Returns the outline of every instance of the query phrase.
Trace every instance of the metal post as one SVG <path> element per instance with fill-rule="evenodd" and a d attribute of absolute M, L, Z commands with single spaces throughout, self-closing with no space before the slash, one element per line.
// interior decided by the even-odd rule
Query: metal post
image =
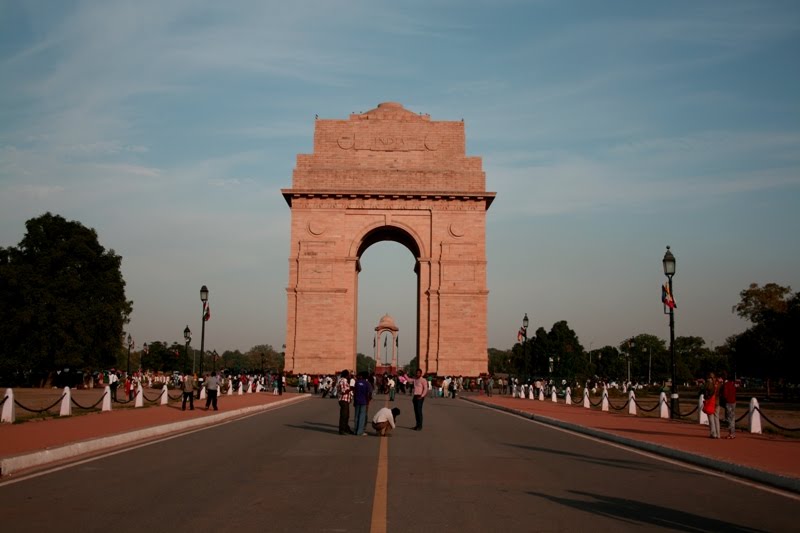
<path fill-rule="evenodd" d="M 205 313 L 203 313 L 201 331 L 201 347 L 200 356 L 199 371 L 199 375 L 202 379 L 203 371 L 204 346 L 204 340 L 205 318 Z"/>
<path fill-rule="evenodd" d="M 679 418 L 679 397 L 677 385 L 677 373 L 675 353 L 674 331 L 675 327 L 674 320 L 674 310 L 671 306 L 669 311 L 670 343 L 671 367 L 672 376 L 670 406 L 671 406 L 671 414 L 672 418 Z M 670 294 L 674 294 L 672 286 L 672 276 L 669 276 L 669 284 Z"/>

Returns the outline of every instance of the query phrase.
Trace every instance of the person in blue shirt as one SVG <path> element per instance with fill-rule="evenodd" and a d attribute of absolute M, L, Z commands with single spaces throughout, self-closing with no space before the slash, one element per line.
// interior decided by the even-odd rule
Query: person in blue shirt
<path fill-rule="evenodd" d="M 356 425 L 355 435 L 365 435 L 368 405 L 372 398 L 373 391 L 373 387 L 367 379 L 367 372 L 360 372 L 357 376 L 357 380 L 355 384 L 353 397 L 355 414 L 355 427 Z"/>

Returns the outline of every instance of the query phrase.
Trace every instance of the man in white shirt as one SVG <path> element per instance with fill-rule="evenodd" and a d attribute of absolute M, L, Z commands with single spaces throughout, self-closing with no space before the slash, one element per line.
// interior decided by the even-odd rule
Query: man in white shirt
<path fill-rule="evenodd" d="M 386 407 L 382 407 L 373 417 L 372 426 L 376 431 L 379 436 L 388 436 L 392 429 L 396 428 L 396 417 L 399 416 L 400 412 L 399 408 L 394 408 L 390 409 Z"/>

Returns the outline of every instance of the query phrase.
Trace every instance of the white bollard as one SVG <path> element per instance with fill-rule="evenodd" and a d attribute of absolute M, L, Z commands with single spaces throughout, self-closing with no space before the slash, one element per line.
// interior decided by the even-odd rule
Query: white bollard
<path fill-rule="evenodd" d="M 587 388 L 588 389 L 584 389 L 583 402 L 583 407 L 589 409 L 587 408 L 591 408 L 591 406 L 589 396 L 589 389 Z"/>
<path fill-rule="evenodd" d="M 572 404 L 571 393 L 571 388 L 569 387 L 566 388 L 565 401 L 566 405 L 570 405 Z"/>
<path fill-rule="evenodd" d="M 635 398 L 635 392 L 632 388 L 629 392 L 629 400 L 628 413 L 632 415 L 636 415 L 637 414 Z"/>
<path fill-rule="evenodd" d="M 264 388 L 260 382 L 257 383 L 256 392 L 261 392 L 265 389 Z"/>
<path fill-rule="evenodd" d="M 233 395 L 233 390 L 234 388 L 233 381 L 229 381 L 227 395 Z"/>
<path fill-rule="evenodd" d="M 205 384 L 200 390 L 199 398 L 197 399 L 201 400 L 205 400 L 207 396 Z"/>
<path fill-rule="evenodd" d="M 750 402 L 749 413 L 749 429 L 750 433 L 758 434 L 762 433 L 761 417 L 760 412 L 755 409 L 759 408 L 759 404 L 756 398 L 752 398 Z"/>
<path fill-rule="evenodd" d="M 60 412 L 59 416 L 71 416 L 72 414 L 71 395 L 71 391 L 69 387 L 64 387 L 64 395 L 62 399 L 60 408 Z"/>
<path fill-rule="evenodd" d="M 669 418 L 669 411 L 666 397 L 666 393 L 662 392 L 659 397 L 660 413 L 660 418 Z"/>
<path fill-rule="evenodd" d="M 704 403 L 705 403 L 704 394 L 700 394 L 698 401 L 699 420 L 699 424 L 709 426 L 709 419 L 707 414 L 703 411 Z"/>
<path fill-rule="evenodd" d="M 555 387 L 552 388 L 551 396 L 551 400 L 553 403 L 557 403 L 557 395 Z"/>
<path fill-rule="evenodd" d="M 111 390 L 109 385 L 105 386 L 103 400 L 101 409 L 103 412 L 112 410 L 112 405 Z"/>
<path fill-rule="evenodd" d="M 167 383 L 165 383 L 162 388 L 161 398 L 160 403 L 161 406 L 168 405 L 169 398 L 168 395 L 168 388 L 166 384 Z"/>
<path fill-rule="evenodd" d="M 143 399 L 143 389 L 141 384 L 140 382 L 137 386 L 137 390 L 136 391 L 134 407 L 137 408 L 143 407 L 144 404 Z"/>
<path fill-rule="evenodd" d="M 605 412 L 609 412 L 609 404 L 608 393 L 607 389 L 604 389 L 603 392 L 602 401 L 602 405 L 601 410 Z"/>
<path fill-rule="evenodd" d="M 11 388 L 7 388 L 4 397 L 4 402 L 2 406 L 2 413 L 0 416 L 0 422 L 5 423 L 14 423 L 16 420 L 16 404 L 15 404 L 13 391 Z"/>
<path fill-rule="evenodd" d="M 252 385 L 253 381 L 249 379 L 245 393 L 251 393 L 252 391 Z"/>
<path fill-rule="evenodd" d="M 533 400 L 535 399 L 535 390 L 533 386 L 529 386 L 528 389 L 528 399 Z"/>
<path fill-rule="evenodd" d="M 538 399 L 540 401 L 544 401 L 544 397 L 543 388 L 541 388 L 540 390 L 539 388 L 539 392 Z"/>
<path fill-rule="evenodd" d="M 243 383 L 241 381 L 239 382 L 238 395 L 243 395 Z"/>

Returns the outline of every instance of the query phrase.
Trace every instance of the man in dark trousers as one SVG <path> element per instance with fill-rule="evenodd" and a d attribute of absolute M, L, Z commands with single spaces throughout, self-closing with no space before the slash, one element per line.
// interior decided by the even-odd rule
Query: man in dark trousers
<path fill-rule="evenodd" d="M 352 392 L 349 381 L 349 370 L 343 370 L 337 383 L 336 386 L 340 409 L 339 426 L 339 435 L 353 434 L 353 432 L 349 426 L 349 407 L 352 397 Z"/>
<path fill-rule="evenodd" d="M 193 404 L 195 383 L 193 375 L 187 374 L 184 378 L 183 382 L 181 386 L 183 392 L 182 405 L 182 410 L 186 410 L 186 403 L 188 398 L 190 406 L 190 410 L 194 410 Z"/>
<path fill-rule="evenodd" d="M 423 406 L 424 400 L 429 390 L 428 381 L 424 378 L 422 369 L 417 369 L 415 378 L 412 379 L 413 397 L 412 403 L 413 403 L 416 424 L 413 429 L 421 432 L 423 424 Z"/>

